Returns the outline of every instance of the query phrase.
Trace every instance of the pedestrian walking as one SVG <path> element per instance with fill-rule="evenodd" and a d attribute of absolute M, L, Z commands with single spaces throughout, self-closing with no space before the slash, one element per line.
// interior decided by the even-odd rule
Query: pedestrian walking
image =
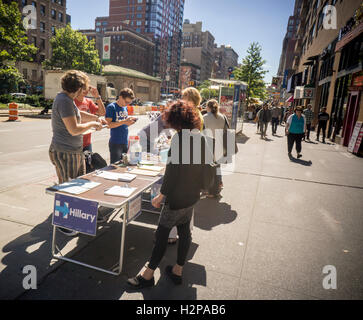
<path fill-rule="evenodd" d="M 305 136 L 308 141 L 310 141 L 310 135 L 312 124 L 314 117 L 314 112 L 312 110 L 312 106 L 313 105 L 309 104 L 304 112 L 304 114 L 306 121 L 306 130 L 307 128 L 306 136 Z"/>
<path fill-rule="evenodd" d="M 83 152 L 83 138 L 82 134 L 92 128 L 98 130 L 102 129 L 102 124 L 100 120 L 94 121 L 86 119 L 96 119 L 97 117 L 86 113 L 78 109 L 74 102 L 75 97 L 83 90 L 87 89 L 89 85 L 89 78 L 82 72 L 72 70 L 66 72 L 61 79 L 62 92 L 57 94 L 52 107 L 52 117 L 51 122 L 53 134 L 51 144 L 49 150 L 49 156 L 52 163 L 55 167 L 59 184 L 69 181 L 85 174 L 86 172 L 85 160 Z M 74 236 L 78 234 L 77 232 L 62 228 L 57 229 L 68 236 Z"/>
<path fill-rule="evenodd" d="M 321 130 L 323 134 L 323 139 L 322 141 L 325 145 L 325 143 L 327 124 L 330 119 L 330 117 L 328 113 L 326 112 L 327 108 L 325 107 L 324 106 L 321 110 L 321 113 L 319 113 L 318 118 L 318 129 L 316 141 L 319 141 L 320 134 Z"/>
<path fill-rule="evenodd" d="M 213 138 L 213 154 L 222 157 L 222 150 L 216 152 L 216 146 L 223 146 L 223 135 L 217 134 L 216 136 L 216 130 L 225 130 L 228 126 L 226 122 L 227 120 L 225 116 L 220 113 L 219 109 L 219 105 L 216 100 L 212 99 L 207 102 L 207 113 L 204 117 L 204 122 L 205 130 L 206 134 Z M 220 164 L 217 167 L 217 174 L 215 178 L 215 182 L 213 186 L 209 189 L 207 197 L 212 198 L 216 198 L 220 196 L 220 193 L 223 187 L 222 178 L 220 171 Z M 213 159 L 216 161 L 217 159 Z"/>
<path fill-rule="evenodd" d="M 306 122 L 305 117 L 302 113 L 303 110 L 302 107 L 297 107 L 294 114 L 290 116 L 287 120 L 286 127 L 286 133 L 288 140 L 288 155 L 291 159 L 292 155 L 292 150 L 295 142 L 296 146 L 297 156 L 298 159 L 302 157 L 301 150 L 302 152 L 302 140 L 305 134 L 306 130 Z"/>
<path fill-rule="evenodd" d="M 272 117 L 271 110 L 269 110 L 268 105 L 269 104 L 266 104 L 262 107 L 264 108 L 260 110 L 258 114 L 258 118 L 260 126 L 261 135 L 261 139 L 265 138 L 267 137 L 266 133 L 267 134 L 268 123 L 271 122 Z"/>
<path fill-rule="evenodd" d="M 188 87 L 182 91 L 182 100 L 183 100 L 189 105 L 196 108 L 198 110 L 198 114 L 200 118 L 201 122 L 200 132 L 201 130 L 202 132 L 204 125 L 204 121 L 202 113 L 201 114 L 202 109 L 200 105 L 202 98 L 199 91 L 196 88 L 192 87 Z"/>
<path fill-rule="evenodd" d="M 280 126 L 281 126 L 284 120 L 285 108 L 286 107 L 281 107 L 280 122 Z"/>
<path fill-rule="evenodd" d="M 164 256 L 168 243 L 168 239 L 171 229 L 176 225 L 179 237 L 179 243 L 177 251 L 177 263 L 173 266 L 166 266 L 166 273 L 176 286 L 182 284 L 182 274 L 191 242 L 191 237 L 190 224 L 194 211 L 194 207 L 200 199 L 200 193 L 203 187 L 202 179 L 203 175 L 203 164 L 193 164 L 193 153 L 197 151 L 198 145 L 198 141 L 204 141 L 206 144 L 206 139 L 200 132 L 193 130 L 200 128 L 201 123 L 199 115 L 196 108 L 187 105 L 185 101 L 176 101 L 164 114 L 164 118 L 168 126 L 178 131 L 173 137 L 169 154 L 171 161 L 167 164 L 162 186 L 159 195 L 152 200 L 152 205 L 156 208 L 160 208 L 162 202 L 165 198 L 165 205 L 160 217 L 156 233 L 156 239 L 148 265 L 138 276 L 131 278 L 127 281 L 129 285 L 137 289 L 155 286 L 154 273 Z M 191 145 L 190 148 L 183 148 L 183 130 L 188 130 L 189 134 L 194 136 L 190 138 Z M 201 153 L 201 159 L 205 159 L 203 143 L 199 144 L 199 149 Z M 172 154 L 178 154 L 179 157 L 173 161 Z M 189 164 L 183 164 L 182 159 L 186 160 Z M 189 154 L 183 154 L 184 151 Z"/>
<path fill-rule="evenodd" d="M 277 132 L 277 128 L 280 122 L 280 118 L 281 112 L 280 107 L 279 107 L 276 105 L 274 105 L 271 111 L 272 121 L 271 119 L 272 127 L 272 135 L 275 135 Z"/>
<path fill-rule="evenodd" d="M 136 123 L 137 118 L 129 117 L 127 106 L 135 99 L 134 92 L 130 89 L 125 87 L 120 93 L 117 101 L 107 106 L 106 113 L 106 120 L 109 126 L 110 130 L 110 134 L 109 147 L 111 164 L 120 161 L 122 158 L 122 154 L 128 152 L 128 139 L 129 127 Z"/>

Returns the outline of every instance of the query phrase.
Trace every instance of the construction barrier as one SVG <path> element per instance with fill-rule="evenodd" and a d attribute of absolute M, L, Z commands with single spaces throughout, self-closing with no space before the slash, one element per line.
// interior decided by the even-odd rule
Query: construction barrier
<path fill-rule="evenodd" d="M 158 107 L 156 106 L 152 106 L 151 112 L 152 111 L 154 112 L 158 111 Z"/>
<path fill-rule="evenodd" d="M 138 106 L 134 106 L 134 114 L 136 115 L 140 115 L 140 107 Z"/>
<path fill-rule="evenodd" d="M 18 104 L 14 103 L 10 103 L 9 106 L 9 121 L 17 121 L 19 117 L 18 108 Z"/>
<path fill-rule="evenodd" d="M 127 107 L 128 111 L 128 115 L 134 115 L 134 107 L 133 106 L 129 106 Z"/>

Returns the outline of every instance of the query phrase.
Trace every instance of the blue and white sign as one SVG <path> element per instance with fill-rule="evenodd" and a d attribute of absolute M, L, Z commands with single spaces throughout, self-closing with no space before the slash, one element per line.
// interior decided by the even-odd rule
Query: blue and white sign
<path fill-rule="evenodd" d="M 72 230 L 89 235 L 94 236 L 96 235 L 97 225 L 98 204 L 97 202 L 85 200 L 77 198 L 56 193 L 55 197 L 53 219 L 53 225 L 56 226 L 61 227 Z"/>

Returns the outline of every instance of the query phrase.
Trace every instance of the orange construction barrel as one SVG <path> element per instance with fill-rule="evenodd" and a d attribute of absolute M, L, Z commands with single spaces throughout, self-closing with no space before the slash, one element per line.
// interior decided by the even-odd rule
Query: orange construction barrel
<path fill-rule="evenodd" d="M 158 111 L 158 107 L 156 106 L 152 106 L 152 111 L 154 112 Z"/>
<path fill-rule="evenodd" d="M 127 107 L 128 111 L 129 116 L 130 115 L 134 115 L 134 107 L 133 106 L 129 106 Z"/>
<path fill-rule="evenodd" d="M 17 121 L 19 116 L 18 111 L 18 104 L 14 103 L 10 103 L 9 106 L 9 120 L 7 121 Z"/>

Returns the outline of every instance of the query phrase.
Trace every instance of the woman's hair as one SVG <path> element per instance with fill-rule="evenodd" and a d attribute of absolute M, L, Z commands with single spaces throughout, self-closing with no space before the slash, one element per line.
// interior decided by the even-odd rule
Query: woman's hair
<path fill-rule="evenodd" d="M 192 102 L 197 107 L 199 106 L 202 100 L 202 98 L 199 92 L 196 88 L 192 87 L 191 87 L 184 89 L 182 92 L 182 98 Z"/>
<path fill-rule="evenodd" d="M 89 80 L 88 76 L 84 73 L 80 71 L 75 70 L 72 70 L 68 71 L 62 76 L 61 81 L 61 85 L 63 90 L 70 93 L 76 93 L 79 89 L 83 88 L 87 88 L 88 84 L 89 84 Z"/>
<path fill-rule="evenodd" d="M 130 98 L 132 100 L 136 99 L 135 98 L 135 96 L 133 90 L 129 88 L 125 88 L 120 91 L 119 96 L 123 98 L 123 99 Z"/>
<path fill-rule="evenodd" d="M 207 105 L 207 106 L 211 111 L 214 116 L 217 117 L 217 115 L 219 111 L 219 106 L 218 102 L 214 99 L 212 99 L 208 101 L 206 105 Z"/>
<path fill-rule="evenodd" d="M 296 107 L 294 111 L 297 112 L 297 111 L 301 111 L 302 113 L 303 109 L 301 106 L 297 106 L 299 107 Z"/>
<path fill-rule="evenodd" d="M 190 129 L 188 130 L 199 129 L 201 126 L 201 121 L 198 110 L 195 108 L 187 105 L 187 103 L 181 100 L 178 100 L 170 105 L 168 109 L 163 113 L 163 119 L 169 127 L 179 131 L 183 129 Z"/>

